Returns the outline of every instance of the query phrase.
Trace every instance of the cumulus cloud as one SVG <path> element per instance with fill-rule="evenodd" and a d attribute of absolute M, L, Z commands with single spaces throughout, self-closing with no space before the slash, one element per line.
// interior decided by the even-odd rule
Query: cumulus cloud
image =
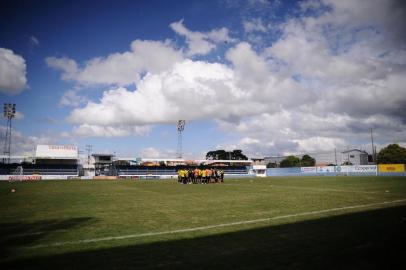
<path fill-rule="evenodd" d="M 99 103 L 89 102 L 85 107 L 76 109 L 71 113 L 69 120 L 76 124 L 83 123 L 106 126 L 123 125 L 140 125 L 162 123 L 173 123 L 179 119 L 191 120 L 208 119 L 221 119 L 234 121 L 244 116 L 257 114 L 266 111 L 278 110 L 277 106 L 296 106 L 296 102 L 290 98 L 290 95 L 302 96 L 307 94 L 291 79 L 285 78 L 279 79 L 269 73 L 252 50 L 246 45 L 242 44 L 234 50 L 242 50 L 234 55 L 232 51 L 229 57 L 235 65 L 235 70 L 223 64 L 188 60 L 175 64 L 173 69 L 157 74 L 149 74 L 139 83 L 136 91 L 120 88 L 105 91 Z M 253 77 L 247 80 L 244 75 L 253 71 L 264 73 L 263 84 L 257 82 L 257 77 Z M 283 89 L 287 93 L 277 96 L 277 89 Z"/>
<path fill-rule="evenodd" d="M 74 89 L 70 89 L 64 93 L 59 102 L 59 104 L 62 106 L 73 107 L 78 107 L 85 104 L 89 99 L 85 96 L 78 94 L 78 90 Z"/>
<path fill-rule="evenodd" d="M 11 95 L 19 94 L 21 92 L 27 87 L 26 68 L 26 64 L 24 58 L 16 54 L 11 50 L 4 48 L 0 48 L 0 93 L 3 93 Z"/>
<path fill-rule="evenodd" d="M 254 19 L 246 21 L 243 22 L 243 26 L 245 33 L 260 32 L 267 32 L 267 28 L 263 23 L 262 19 L 260 18 L 254 18 Z"/>
<path fill-rule="evenodd" d="M 169 41 L 159 42 L 161 41 L 136 40 L 131 43 L 131 51 L 127 51 L 122 53 L 115 53 L 111 54 L 106 57 L 99 57 L 88 60 L 81 67 L 75 60 L 65 57 L 47 57 L 46 62 L 49 67 L 62 72 L 62 79 L 75 82 L 84 85 L 93 85 L 97 84 L 114 85 L 119 85 L 123 86 L 133 84 L 139 81 L 143 74 L 147 72 L 156 73 L 168 69 L 175 63 L 182 60 L 182 53 L 174 48 Z"/>
<path fill-rule="evenodd" d="M 215 119 L 221 133 L 239 134 L 239 138 L 222 147 L 241 148 L 255 156 L 300 152 L 320 152 L 352 146 L 363 145 L 369 140 L 369 130 L 373 127 L 378 145 L 387 142 L 404 142 L 406 127 L 406 75 L 406 53 L 403 40 L 399 33 L 401 26 L 394 26 L 395 22 L 401 24 L 405 8 L 392 1 L 331 1 L 320 1 L 300 2 L 302 13 L 298 19 L 290 17 L 280 25 L 280 36 L 270 44 L 258 48 L 247 42 L 236 43 L 224 53 L 225 62 L 219 63 L 186 59 L 198 55 L 203 56 L 214 50 L 218 43 L 230 40 L 228 29 L 221 28 L 206 32 L 191 31 L 180 21 L 169 25 L 176 33 L 186 38 L 186 55 L 173 48 L 170 42 L 148 42 L 139 41 L 130 54 L 135 63 L 111 78 L 107 77 L 94 79 L 88 74 L 103 74 L 116 57 L 121 60 L 125 53 L 89 60 L 82 68 L 74 60 L 66 58 L 48 58 L 49 65 L 63 71 L 63 79 L 84 83 L 103 83 L 124 86 L 135 82 L 137 90 L 131 90 L 127 87 L 109 87 L 98 101 L 90 101 L 73 110 L 67 119 L 77 126 L 76 134 L 108 136 L 124 136 L 128 134 L 144 134 L 133 128 L 143 128 L 162 123 L 174 123 L 179 119 L 193 120 Z M 148 48 L 140 48 L 153 44 L 163 49 L 160 59 L 167 55 L 177 56 L 164 65 L 156 59 L 157 66 L 139 60 L 140 55 L 148 55 Z M 256 19 L 244 25 L 247 33 L 255 33 L 265 37 L 271 30 L 264 27 L 270 23 L 264 19 Z M 149 155 L 159 156 L 153 150 L 149 149 Z"/>
<path fill-rule="evenodd" d="M 41 136 L 27 136 L 19 131 L 13 130 L 11 139 L 12 143 L 11 148 L 11 155 L 19 155 L 32 156 L 34 153 L 34 149 L 35 145 L 40 144 L 56 144 L 58 141 L 57 136 L 39 135 Z M 5 126 L 0 125 L 0 134 L 5 134 L 6 130 Z"/>
<path fill-rule="evenodd" d="M 149 126 L 127 126 L 129 125 L 121 126 L 105 126 L 95 125 L 83 124 L 78 126 L 74 127 L 72 134 L 76 137 L 122 137 L 132 135 L 136 135 L 140 136 L 148 134 L 152 128 Z"/>
<path fill-rule="evenodd" d="M 207 54 L 211 51 L 216 48 L 216 44 L 223 42 L 229 42 L 233 40 L 229 36 L 229 32 L 227 28 L 214 29 L 208 32 L 191 31 L 185 27 L 182 20 L 171 23 L 170 26 L 176 33 L 186 38 L 186 42 L 188 46 L 187 56 L 199 55 L 203 55 Z"/>
<path fill-rule="evenodd" d="M 139 151 L 138 155 L 145 158 L 173 158 L 176 154 L 174 150 L 170 149 L 158 149 L 154 147 L 146 147 L 148 148 L 144 148 Z"/>
<path fill-rule="evenodd" d="M 25 115 L 21 112 L 20 111 L 16 111 L 15 115 L 15 119 L 18 120 L 24 119 Z"/>

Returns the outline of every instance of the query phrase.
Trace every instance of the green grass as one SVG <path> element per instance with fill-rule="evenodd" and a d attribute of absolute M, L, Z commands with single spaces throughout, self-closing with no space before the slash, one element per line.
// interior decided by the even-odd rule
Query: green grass
<path fill-rule="evenodd" d="M 229 179 L 223 184 L 199 185 L 181 185 L 172 180 L 126 181 L 51 181 L 0 183 L 0 214 L 1 268 L 40 269 L 48 268 L 73 269 L 155 269 L 182 268 L 187 269 L 230 268 L 234 269 L 295 268 L 366 269 L 397 268 L 405 264 L 406 226 L 406 177 L 273 177 L 271 178 Z M 144 234 L 171 231 L 267 218 L 271 219 L 255 222 L 174 233 L 138 236 Z M 132 235 L 132 237 L 91 242 L 82 242 L 86 240 Z M 396 200 L 405 200 L 394 203 L 378 204 Z M 365 207 L 345 208 L 359 205 L 370 205 Z M 333 211 L 318 212 L 318 210 L 337 209 Z M 13 188 L 17 189 L 16 194 L 9 191 Z"/>

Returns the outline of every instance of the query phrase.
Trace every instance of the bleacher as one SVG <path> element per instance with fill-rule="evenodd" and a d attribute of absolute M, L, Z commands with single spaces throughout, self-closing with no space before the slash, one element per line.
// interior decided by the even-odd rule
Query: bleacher
<path fill-rule="evenodd" d="M 197 166 L 199 167 L 193 166 L 154 166 L 124 165 L 117 165 L 116 168 L 118 176 L 136 176 L 134 175 L 140 176 L 153 175 L 172 176 L 176 176 L 178 170 L 183 169 L 189 169 L 189 168 L 193 169 L 197 168 L 202 169 L 210 168 L 209 169 L 223 170 L 226 175 L 247 175 L 248 171 L 247 167 L 243 166 Z"/>
<path fill-rule="evenodd" d="M 20 174 L 22 171 L 22 175 L 59 175 L 78 176 L 78 165 L 49 165 L 27 164 L 0 164 L 0 175 L 7 175 Z M 18 169 L 22 166 L 22 170 Z"/>
<path fill-rule="evenodd" d="M 19 165 L 20 164 L 5 164 L 1 163 L 0 166 L 0 175 L 10 175 L 16 170 Z"/>

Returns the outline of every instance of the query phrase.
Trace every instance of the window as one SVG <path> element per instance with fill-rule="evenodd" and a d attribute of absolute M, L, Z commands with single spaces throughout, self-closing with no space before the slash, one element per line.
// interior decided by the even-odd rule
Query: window
<path fill-rule="evenodd" d="M 355 156 L 354 155 L 350 155 L 350 158 L 354 158 Z"/>

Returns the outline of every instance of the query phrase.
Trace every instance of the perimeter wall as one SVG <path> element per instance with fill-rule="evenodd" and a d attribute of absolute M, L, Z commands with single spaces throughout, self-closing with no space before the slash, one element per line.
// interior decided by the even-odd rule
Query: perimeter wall
<path fill-rule="evenodd" d="M 364 165 L 342 166 L 328 166 L 306 167 L 282 168 L 271 168 L 267 169 L 267 176 L 307 176 L 330 175 L 367 175 L 390 176 L 406 176 L 405 165 L 403 164 L 381 164 L 377 165 Z"/>

